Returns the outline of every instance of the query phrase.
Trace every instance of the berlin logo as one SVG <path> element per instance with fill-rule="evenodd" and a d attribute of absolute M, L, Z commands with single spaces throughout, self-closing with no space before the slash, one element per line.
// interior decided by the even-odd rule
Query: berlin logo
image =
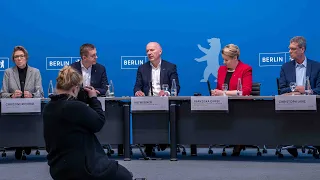
<path fill-rule="evenodd" d="M 209 44 L 209 49 L 207 49 L 198 44 L 198 46 L 199 50 L 203 52 L 205 55 L 199 58 L 195 58 L 195 61 L 199 62 L 203 62 L 205 61 L 207 62 L 207 66 L 204 70 L 203 75 L 203 79 L 200 80 L 200 82 L 207 82 L 208 79 L 211 74 L 214 76 L 215 80 L 216 83 L 217 81 L 217 75 L 219 67 L 219 57 L 221 49 L 221 43 L 219 38 L 212 38 L 207 40 Z"/>

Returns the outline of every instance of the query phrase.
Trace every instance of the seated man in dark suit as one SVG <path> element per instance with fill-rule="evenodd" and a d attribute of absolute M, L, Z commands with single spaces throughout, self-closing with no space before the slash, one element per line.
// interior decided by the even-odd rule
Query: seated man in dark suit
<path fill-rule="evenodd" d="M 94 45 L 92 44 L 83 44 L 80 48 L 80 53 L 81 59 L 79 62 L 75 62 L 72 64 L 70 66 L 76 69 L 83 77 L 83 86 L 93 86 L 96 90 L 99 96 L 103 95 L 102 96 L 106 94 L 108 82 L 106 71 L 105 67 L 102 65 L 97 63 L 97 51 Z"/>
<path fill-rule="evenodd" d="M 320 63 L 306 58 L 305 54 L 306 48 L 306 42 L 305 38 L 300 36 L 296 36 L 290 40 L 289 51 L 290 55 L 293 60 L 282 65 L 279 82 L 280 94 L 285 94 L 291 92 L 290 85 L 291 81 L 296 83 L 296 87 L 293 93 L 296 94 L 305 94 L 306 81 L 306 77 L 309 77 L 312 93 L 319 95 L 320 93 Z M 297 149 L 293 148 L 294 149 L 288 149 L 288 152 L 296 158 L 298 154 Z"/>
<path fill-rule="evenodd" d="M 320 63 L 306 58 L 305 54 L 306 46 L 306 40 L 302 37 L 298 36 L 291 39 L 289 49 L 290 47 L 290 55 L 293 60 L 284 64 L 281 69 L 280 77 L 279 81 L 280 93 L 283 94 L 291 92 L 290 85 L 291 82 L 295 82 L 297 86 L 296 86 L 294 94 L 305 94 L 305 83 L 306 77 L 309 77 L 311 87 L 313 94 L 320 94 Z"/>
<path fill-rule="evenodd" d="M 161 96 L 165 93 L 161 88 L 163 84 L 168 84 L 170 90 L 172 83 L 173 79 L 175 79 L 177 90 L 177 95 L 179 94 L 180 88 L 177 70 L 176 65 L 164 60 L 161 59 L 162 49 L 159 43 L 155 42 L 149 42 L 146 47 L 146 51 L 148 58 L 150 62 L 144 64 L 139 67 L 137 73 L 136 82 L 134 88 L 134 92 L 135 96 Z M 145 151 L 148 157 L 152 155 L 153 145 L 146 145 Z M 164 150 L 167 145 L 161 145 L 161 149 Z M 152 83 L 152 87 L 150 87 L 150 82 Z"/>

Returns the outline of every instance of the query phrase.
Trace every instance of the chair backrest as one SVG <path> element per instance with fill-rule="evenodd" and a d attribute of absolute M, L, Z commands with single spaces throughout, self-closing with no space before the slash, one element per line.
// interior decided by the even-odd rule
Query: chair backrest
<path fill-rule="evenodd" d="M 261 83 L 252 83 L 252 90 L 250 95 L 255 96 L 260 96 L 260 89 Z"/>
<path fill-rule="evenodd" d="M 280 89 L 279 78 L 276 78 L 277 83 L 278 95 L 280 95 Z"/>

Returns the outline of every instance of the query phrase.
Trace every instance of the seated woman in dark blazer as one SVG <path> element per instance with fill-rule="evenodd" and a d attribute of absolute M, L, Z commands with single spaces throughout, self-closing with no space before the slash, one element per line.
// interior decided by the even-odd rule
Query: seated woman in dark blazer
<path fill-rule="evenodd" d="M 222 56 L 224 60 L 224 66 L 220 66 L 218 73 L 217 84 L 217 88 L 211 91 L 211 96 L 220 96 L 225 95 L 229 96 L 237 96 L 237 91 L 238 79 L 241 78 L 242 90 L 242 96 L 250 96 L 252 89 L 252 69 L 249 65 L 245 64 L 239 60 L 240 52 L 239 47 L 233 44 L 230 44 L 225 46 L 222 50 Z M 245 146 L 239 145 L 235 147 L 232 156 L 238 156 L 241 150 Z M 223 86 L 227 87 L 224 95 L 223 89 Z"/>
<path fill-rule="evenodd" d="M 56 94 L 50 96 L 51 99 L 45 107 L 43 113 L 44 133 L 44 137 L 46 145 L 48 164 L 50 167 L 50 174 L 54 180 L 103 180 L 132 180 L 132 174 L 125 168 L 113 160 L 109 160 L 104 151 L 95 134 L 101 130 L 105 123 L 105 114 L 102 109 L 101 104 L 97 97 L 96 90 L 92 87 L 85 87 L 84 90 L 88 92 L 89 97 L 87 102 L 89 106 L 86 103 L 76 100 L 82 83 L 82 76 L 71 67 L 66 65 L 58 74 L 56 85 Z"/>

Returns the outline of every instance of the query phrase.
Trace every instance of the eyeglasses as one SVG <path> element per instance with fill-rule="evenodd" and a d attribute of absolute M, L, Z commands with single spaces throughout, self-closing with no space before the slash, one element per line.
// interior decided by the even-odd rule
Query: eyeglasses
<path fill-rule="evenodd" d="M 87 55 L 87 57 L 89 57 L 93 58 L 97 57 L 97 54 L 93 54 L 91 55 Z"/>
<path fill-rule="evenodd" d="M 16 55 L 15 54 L 14 59 L 23 58 L 26 56 L 24 55 Z"/>

